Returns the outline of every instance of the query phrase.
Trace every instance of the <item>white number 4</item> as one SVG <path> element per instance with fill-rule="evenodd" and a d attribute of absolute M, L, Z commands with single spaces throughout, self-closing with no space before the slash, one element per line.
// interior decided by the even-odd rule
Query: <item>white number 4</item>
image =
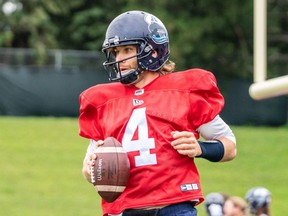
<path fill-rule="evenodd" d="M 139 151 L 140 155 L 139 156 L 135 156 L 135 161 L 136 167 L 139 166 L 152 165 L 157 163 L 156 156 L 156 154 L 152 154 L 150 153 L 150 149 L 154 149 L 155 147 L 155 142 L 154 138 L 149 138 L 148 135 L 148 126 L 146 116 L 146 108 L 140 108 L 134 110 L 130 118 L 126 127 L 124 135 L 122 140 L 122 144 L 124 148 L 127 152 L 138 151 Z M 137 130 L 138 128 L 138 140 L 132 140 L 134 135 Z"/>

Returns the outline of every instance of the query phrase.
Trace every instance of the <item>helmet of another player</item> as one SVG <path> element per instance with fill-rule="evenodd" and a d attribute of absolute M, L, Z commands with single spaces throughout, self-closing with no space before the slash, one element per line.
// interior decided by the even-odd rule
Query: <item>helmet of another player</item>
<path fill-rule="evenodd" d="M 119 15 L 112 21 L 108 27 L 102 49 L 106 56 L 106 60 L 103 64 L 108 73 L 110 81 L 119 81 L 124 84 L 130 84 L 138 80 L 140 74 L 147 70 L 152 71 L 158 71 L 165 64 L 168 59 L 170 54 L 168 33 L 165 26 L 158 18 L 151 14 L 141 11 L 129 11 Z M 133 45 L 137 46 L 137 54 L 128 58 L 128 59 L 137 57 L 137 67 L 122 75 L 118 64 L 126 59 L 116 61 L 115 54 L 114 56 L 113 48 L 119 46 L 124 46 L 127 45 Z M 156 50 L 157 55 L 154 54 Z"/>
<path fill-rule="evenodd" d="M 269 208 L 269 206 L 271 202 L 271 195 L 270 191 L 263 187 L 253 187 L 247 192 L 245 197 L 250 207 L 250 212 L 253 214 L 255 214 L 258 209 L 263 208 Z"/>
<path fill-rule="evenodd" d="M 205 197 L 204 206 L 208 215 L 211 216 L 222 216 L 223 214 L 223 208 L 225 201 L 226 197 L 221 193 L 214 192 L 210 193 Z"/>

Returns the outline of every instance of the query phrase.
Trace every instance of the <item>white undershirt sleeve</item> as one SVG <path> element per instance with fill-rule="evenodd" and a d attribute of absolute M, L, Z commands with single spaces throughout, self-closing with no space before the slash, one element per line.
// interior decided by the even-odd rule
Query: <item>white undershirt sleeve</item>
<path fill-rule="evenodd" d="M 200 136 L 204 138 L 206 140 L 211 140 L 216 139 L 221 137 L 225 137 L 230 140 L 236 144 L 236 139 L 231 129 L 230 128 L 223 120 L 218 114 L 213 120 L 200 126 L 197 130 L 199 132 Z"/>
<path fill-rule="evenodd" d="M 94 151 L 96 148 L 96 143 L 95 145 L 96 141 L 92 139 L 91 139 L 87 148 L 86 154 L 84 160 L 90 156 Z"/>

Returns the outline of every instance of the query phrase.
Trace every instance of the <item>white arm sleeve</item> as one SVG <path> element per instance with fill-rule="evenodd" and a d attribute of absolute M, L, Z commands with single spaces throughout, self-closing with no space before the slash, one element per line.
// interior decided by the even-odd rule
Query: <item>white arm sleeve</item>
<path fill-rule="evenodd" d="M 232 131 L 229 126 L 225 123 L 219 115 L 217 115 L 213 120 L 200 126 L 197 130 L 199 132 L 200 136 L 204 138 L 206 140 L 211 140 L 216 139 L 221 137 L 225 137 L 230 140 L 236 144 L 236 139 Z"/>
<path fill-rule="evenodd" d="M 96 148 L 96 143 L 95 145 L 96 141 L 91 139 L 88 146 L 84 160 L 86 160 L 86 158 L 87 158 L 93 153 Z"/>

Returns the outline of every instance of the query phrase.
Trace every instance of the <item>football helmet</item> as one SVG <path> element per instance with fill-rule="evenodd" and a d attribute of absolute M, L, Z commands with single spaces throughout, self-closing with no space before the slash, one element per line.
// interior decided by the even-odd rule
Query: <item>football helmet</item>
<path fill-rule="evenodd" d="M 250 207 L 250 212 L 253 214 L 255 214 L 258 208 L 268 208 L 271 202 L 271 195 L 270 191 L 263 187 L 253 187 L 247 192 L 245 197 Z"/>
<path fill-rule="evenodd" d="M 107 29 L 105 38 L 102 49 L 106 56 L 106 60 L 103 64 L 108 73 L 110 81 L 119 81 L 124 84 L 130 84 L 135 83 L 138 79 L 140 74 L 147 70 L 152 71 L 157 71 L 165 64 L 168 59 L 170 54 L 168 33 L 163 23 L 155 16 L 149 13 L 141 11 L 128 11 L 117 16 L 110 24 Z M 115 56 L 113 51 L 113 47 L 122 46 L 127 45 L 137 45 L 137 54 L 129 58 L 116 61 Z M 137 57 L 137 68 L 123 74 L 120 72 L 119 63 L 128 59 Z M 154 51 L 157 51 L 157 56 L 153 55 Z"/>
<path fill-rule="evenodd" d="M 209 216 L 223 216 L 223 207 L 225 202 L 225 198 L 223 194 L 214 192 L 213 193 L 209 193 L 205 198 L 204 204 L 206 211 Z"/>

